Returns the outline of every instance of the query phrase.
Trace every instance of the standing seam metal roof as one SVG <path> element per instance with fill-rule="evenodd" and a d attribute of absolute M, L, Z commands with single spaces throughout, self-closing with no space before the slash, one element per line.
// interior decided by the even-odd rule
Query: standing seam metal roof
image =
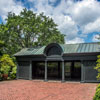
<path fill-rule="evenodd" d="M 77 53 L 87 53 L 100 52 L 100 45 L 97 41 L 96 43 L 85 43 L 71 44 L 60 44 L 60 45 L 63 49 L 64 50 L 64 54 Z M 25 48 L 20 51 L 19 52 L 14 55 L 16 56 L 29 55 L 39 55 L 43 54 L 44 50 L 46 46 L 41 46 L 43 47 L 31 48 Z"/>

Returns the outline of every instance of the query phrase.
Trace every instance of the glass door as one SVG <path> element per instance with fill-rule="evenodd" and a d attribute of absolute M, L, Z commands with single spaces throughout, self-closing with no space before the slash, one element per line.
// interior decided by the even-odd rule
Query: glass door
<path fill-rule="evenodd" d="M 48 79 L 54 79 L 58 78 L 58 62 L 48 62 L 47 71 L 48 69 L 47 73 L 48 71 Z"/>
<path fill-rule="evenodd" d="M 74 68 L 73 72 L 74 74 L 74 78 L 79 79 L 81 79 L 81 63 L 79 62 L 74 62 Z"/>
<path fill-rule="evenodd" d="M 71 64 L 73 63 L 69 62 L 65 62 L 65 79 L 67 79 L 71 78 Z"/>
<path fill-rule="evenodd" d="M 33 62 L 32 71 L 32 75 L 33 79 L 44 79 L 45 67 L 45 63 L 43 62 Z"/>
<path fill-rule="evenodd" d="M 65 62 L 65 78 L 66 80 L 70 79 L 73 80 L 77 80 L 75 79 L 80 80 L 81 78 L 81 62 L 77 61 L 72 61 L 74 62 Z"/>

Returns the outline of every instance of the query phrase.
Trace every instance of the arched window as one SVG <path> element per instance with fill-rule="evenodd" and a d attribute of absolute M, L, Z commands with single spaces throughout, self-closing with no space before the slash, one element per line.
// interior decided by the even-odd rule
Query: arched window
<path fill-rule="evenodd" d="M 61 46 L 59 44 L 55 43 L 52 43 L 47 46 L 46 47 L 44 51 L 44 53 L 46 56 L 50 56 L 59 55 L 61 56 L 63 52 L 63 50 Z"/>

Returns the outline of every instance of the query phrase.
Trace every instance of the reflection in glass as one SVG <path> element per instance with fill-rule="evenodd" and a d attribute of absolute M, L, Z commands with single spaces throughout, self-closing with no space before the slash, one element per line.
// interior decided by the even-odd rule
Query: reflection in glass
<path fill-rule="evenodd" d="M 65 65 L 65 78 L 71 78 L 71 62 L 66 62 Z"/>

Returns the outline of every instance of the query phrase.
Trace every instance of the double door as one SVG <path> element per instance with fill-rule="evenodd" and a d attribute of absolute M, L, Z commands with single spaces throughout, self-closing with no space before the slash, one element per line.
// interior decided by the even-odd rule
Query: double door
<path fill-rule="evenodd" d="M 65 62 L 65 78 L 66 80 L 71 79 L 79 79 L 80 81 L 81 77 L 81 63 L 79 61 L 76 61 L 72 62 Z"/>

